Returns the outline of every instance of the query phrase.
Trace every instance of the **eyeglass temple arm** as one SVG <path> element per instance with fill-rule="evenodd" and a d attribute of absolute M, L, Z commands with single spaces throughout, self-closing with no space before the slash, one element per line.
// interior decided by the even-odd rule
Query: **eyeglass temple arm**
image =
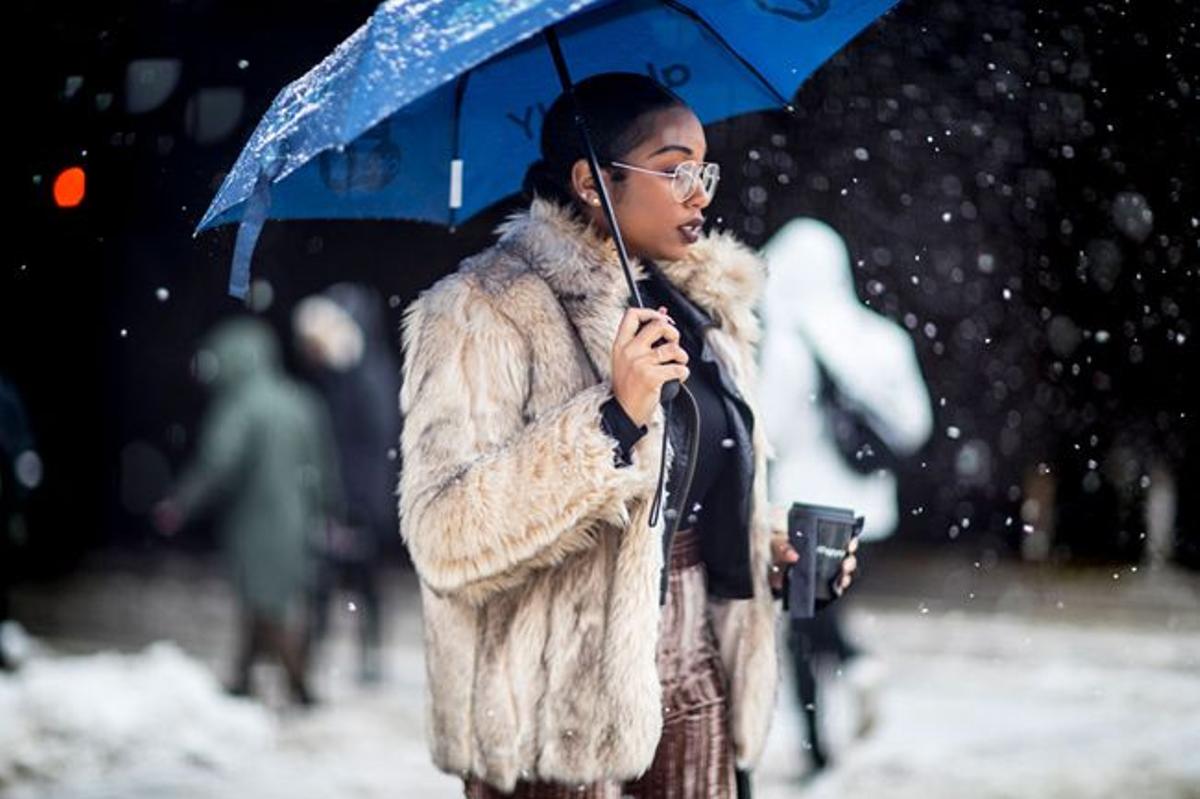
<path fill-rule="evenodd" d="M 635 166 L 616 161 L 611 161 L 610 164 L 622 168 L 647 174 L 657 175 L 669 177 L 674 177 L 676 173 L 648 169 Z"/>

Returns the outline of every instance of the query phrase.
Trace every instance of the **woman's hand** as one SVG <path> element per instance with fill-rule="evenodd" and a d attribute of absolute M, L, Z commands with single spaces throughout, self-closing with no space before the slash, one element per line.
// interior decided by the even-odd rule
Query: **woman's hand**
<path fill-rule="evenodd" d="M 182 526 L 184 520 L 182 510 L 177 502 L 170 498 L 159 501 L 152 510 L 152 523 L 157 532 L 166 537 L 174 536 Z"/>
<path fill-rule="evenodd" d="M 847 547 L 847 555 L 843 560 L 839 579 L 835 582 L 834 589 L 835 593 L 840 597 L 851 584 L 853 579 L 853 575 L 857 567 L 857 559 L 855 554 L 858 548 L 859 541 L 857 537 L 852 537 Z"/>
<path fill-rule="evenodd" d="M 772 564 L 769 575 L 769 583 L 772 590 L 779 593 L 783 588 L 785 570 L 799 560 L 799 555 L 789 542 L 786 533 L 773 533 L 771 541 Z M 840 575 L 834 584 L 834 591 L 840 597 L 850 585 L 857 567 L 857 559 L 855 553 L 858 547 L 858 537 L 853 537 L 847 547 L 847 556 L 843 559 Z"/>
<path fill-rule="evenodd" d="M 799 560 L 799 555 L 789 542 L 786 533 L 773 533 L 771 540 L 771 563 L 769 575 L 770 588 L 777 594 L 783 589 L 784 579 L 787 568 Z"/>
<path fill-rule="evenodd" d="M 618 329 L 612 352 L 612 376 L 613 394 L 622 408 L 635 424 L 642 426 L 649 422 L 658 403 L 663 384 L 674 379 L 686 381 L 691 373 L 687 367 L 688 355 L 679 344 L 680 333 L 666 314 L 665 307 L 656 311 L 631 307 L 625 314 Z M 666 341 L 657 347 L 652 346 L 661 339 Z"/>

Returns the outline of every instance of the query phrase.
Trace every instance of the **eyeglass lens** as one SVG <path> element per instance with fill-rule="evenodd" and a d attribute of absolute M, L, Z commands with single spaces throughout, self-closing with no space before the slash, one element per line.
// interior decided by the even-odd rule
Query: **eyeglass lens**
<path fill-rule="evenodd" d="M 701 164 L 689 160 L 678 165 L 676 169 L 673 184 L 674 193 L 679 201 L 684 202 L 693 195 L 697 187 L 702 185 L 707 196 L 711 198 L 719 181 L 719 166 L 711 163 Z"/>

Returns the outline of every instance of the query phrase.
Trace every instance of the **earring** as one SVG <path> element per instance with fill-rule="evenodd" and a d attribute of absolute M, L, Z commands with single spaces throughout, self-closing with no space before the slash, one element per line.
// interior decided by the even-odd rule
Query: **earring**
<path fill-rule="evenodd" d="M 600 201 L 598 197 L 594 196 L 590 198 L 590 201 L 593 206 L 597 206 L 600 205 Z"/>

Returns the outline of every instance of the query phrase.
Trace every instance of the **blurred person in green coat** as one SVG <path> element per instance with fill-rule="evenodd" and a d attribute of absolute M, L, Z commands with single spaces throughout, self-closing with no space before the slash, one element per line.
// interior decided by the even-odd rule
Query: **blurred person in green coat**
<path fill-rule="evenodd" d="M 310 545 L 340 508 L 340 493 L 327 413 L 317 396 L 283 373 L 276 336 L 266 324 L 253 318 L 239 318 L 219 324 L 206 338 L 194 359 L 195 378 L 211 390 L 211 401 L 202 425 L 193 462 L 187 466 L 172 495 L 156 506 L 154 523 L 161 533 L 172 536 L 186 522 L 205 510 L 214 512 L 231 575 L 242 604 L 242 635 L 230 692 L 243 696 L 251 693 L 250 669 L 261 652 L 276 654 L 285 669 L 293 700 L 305 705 L 314 702 L 307 681 L 302 642 L 305 632 L 289 626 L 289 616 L 302 609 L 312 575 Z"/>

